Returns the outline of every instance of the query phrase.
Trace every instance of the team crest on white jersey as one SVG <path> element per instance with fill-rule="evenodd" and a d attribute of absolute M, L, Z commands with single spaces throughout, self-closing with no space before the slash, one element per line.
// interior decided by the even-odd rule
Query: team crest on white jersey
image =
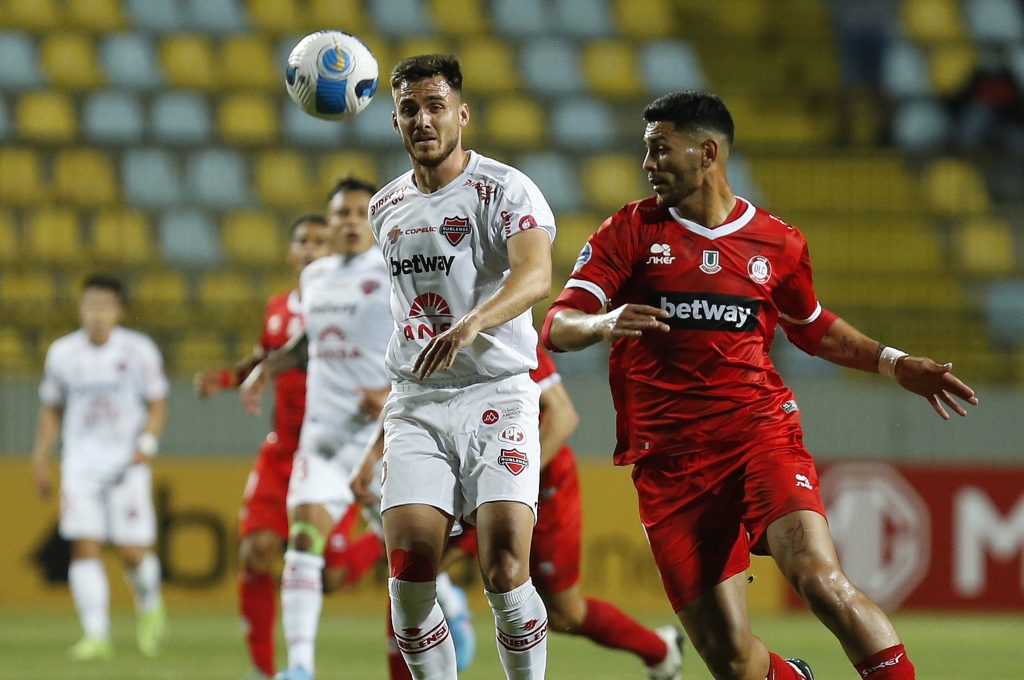
<path fill-rule="evenodd" d="M 721 271 L 719 250 L 703 250 L 702 259 L 702 264 L 698 267 L 707 274 L 714 274 Z"/>
<path fill-rule="evenodd" d="M 755 283 L 762 284 L 767 283 L 771 276 L 772 270 L 771 265 L 768 259 L 761 255 L 757 255 L 749 259 L 747 267 L 749 276 Z"/>
<path fill-rule="evenodd" d="M 444 217 L 439 231 L 452 246 L 456 246 L 470 233 L 471 229 L 468 218 L 462 217 Z"/>
<path fill-rule="evenodd" d="M 655 243 L 650 246 L 651 255 L 646 262 L 648 264 L 671 264 L 677 258 L 671 254 L 671 244 Z"/>

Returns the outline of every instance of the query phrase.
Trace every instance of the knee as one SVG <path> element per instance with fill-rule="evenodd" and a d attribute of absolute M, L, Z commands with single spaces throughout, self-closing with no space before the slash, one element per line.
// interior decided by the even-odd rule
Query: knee
<path fill-rule="evenodd" d="M 851 607 L 860 594 L 836 562 L 819 560 L 809 560 L 797 566 L 790 580 L 794 588 L 813 610 L 837 611 Z"/>
<path fill-rule="evenodd" d="M 501 593 L 508 592 L 523 584 L 528 577 L 527 565 L 510 550 L 497 550 L 488 565 L 483 566 L 482 573 L 485 588 L 491 592 Z"/>
<path fill-rule="evenodd" d="M 308 553 L 316 555 L 322 555 L 326 546 L 326 535 L 312 522 L 297 521 L 292 523 L 289 536 L 289 548 L 296 551 Z"/>
<path fill-rule="evenodd" d="M 243 539 L 240 549 L 240 557 L 244 568 L 250 571 L 261 573 L 272 573 L 275 562 L 280 559 L 282 552 L 282 539 L 272 532 L 266 531 L 261 531 L 250 535 Z"/>
<path fill-rule="evenodd" d="M 548 616 L 549 628 L 561 633 L 574 634 L 578 633 L 583 624 L 586 612 L 565 608 L 554 602 L 545 602 Z"/>
<path fill-rule="evenodd" d="M 119 554 L 122 564 L 129 569 L 133 569 L 139 566 L 144 556 L 144 552 L 141 548 L 133 547 L 123 547 L 119 549 Z"/>
<path fill-rule="evenodd" d="M 730 680 L 744 678 L 749 675 L 751 661 L 753 653 L 753 639 L 750 635 L 739 637 L 734 636 L 720 637 L 698 633 L 689 637 L 695 649 L 701 657 L 716 680 Z"/>

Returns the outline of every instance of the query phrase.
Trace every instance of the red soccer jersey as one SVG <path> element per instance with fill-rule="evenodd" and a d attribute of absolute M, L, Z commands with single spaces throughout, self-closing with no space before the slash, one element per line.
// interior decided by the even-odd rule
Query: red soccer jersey
<path fill-rule="evenodd" d="M 627 205 L 609 218 L 587 242 L 561 300 L 573 298 L 574 288 L 590 292 L 597 300 L 590 312 L 605 304 L 610 310 L 627 303 L 647 304 L 668 311 L 669 333 L 650 331 L 639 337 L 613 342 L 610 354 L 610 380 L 617 417 L 616 464 L 631 464 L 646 456 L 685 453 L 716 445 L 748 440 L 764 432 L 799 426 L 796 402 L 771 362 L 768 353 L 779 321 L 792 341 L 806 351 L 813 352 L 835 316 L 822 310 L 813 290 L 811 268 L 805 238 L 795 227 L 741 199 L 723 225 L 710 229 L 683 218 L 672 209 L 659 208 L 653 197 Z"/>
<path fill-rule="evenodd" d="M 557 517 L 552 517 L 545 509 L 552 506 L 552 501 L 566 480 L 575 475 L 575 458 L 570 447 L 565 443 L 558 451 L 541 472 L 540 482 L 538 527 L 559 521 Z M 539 386 L 542 392 L 561 380 L 554 362 L 550 356 L 542 347 L 537 347 L 538 367 L 530 371 L 530 376 Z"/>
<path fill-rule="evenodd" d="M 281 437 L 285 437 L 297 442 L 304 414 L 306 372 L 297 368 L 282 372 L 275 376 L 274 431 Z M 269 352 L 285 345 L 290 337 L 302 328 L 301 310 L 297 291 L 292 290 L 273 296 L 268 300 L 260 342 L 264 351 Z"/>

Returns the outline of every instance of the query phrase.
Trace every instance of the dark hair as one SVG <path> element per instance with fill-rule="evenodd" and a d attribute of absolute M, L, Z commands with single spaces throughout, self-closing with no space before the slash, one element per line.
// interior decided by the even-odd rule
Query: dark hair
<path fill-rule="evenodd" d="M 353 176 L 351 176 L 338 180 L 327 196 L 329 201 L 335 197 L 338 193 L 350 191 L 354 190 L 359 191 L 364 191 L 372 195 L 376 194 L 379 188 L 374 185 Z"/>
<path fill-rule="evenodd" d="M 326 226 L 326 218 L 320 214 L 308 214 L 300 217 L 293 221 L 289 229 L 289 234 L 294 236 L 296 230 L 301 224 L 308 223 L 313 223 L 322 226 Z"/>
<path fill-rule="evenodd" d="M 715 94 L 689 90 L 670 93 L 656 99 L 645 108 L 643 116 L 648 123 L 657 122 L 672 122 L 680 130 L 702 128 L 725 136 L 731 148 L 734 141 L 734 122 L 724 102 Z"/>
<path fill-rule="evenodd" d="M 87 276 L 84 281 L 82 287 L 83 291 L 90 289 L 98 289 L 108 291 L 114 293 L 122 305 L 126 305 L 127 301 L 126 289 L 120 279 L 112 275 L 96 273 Z"/>
<path fill-rule="evenodd" d="M 419 81 L 429 79 L 439 75 L 444 77 L 451 88 L 461 93 L 463 80 L 460 64 L 458 60 L 454 55 L 426 54 L 406 58 L 397 63 L 391 71 L 390 82 L 392 89 L 398 87 L 402 81 Z"/>

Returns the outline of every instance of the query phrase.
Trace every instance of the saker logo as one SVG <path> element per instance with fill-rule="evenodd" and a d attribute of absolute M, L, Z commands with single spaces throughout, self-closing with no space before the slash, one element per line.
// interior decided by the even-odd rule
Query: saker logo
<path fill-rule="evenodd" d="M 525 470 L 529 464 L 526 454 L 516 449 L 502 449 L 497 462 L 507 468 L 513 475 L 517 476 Z"/>
<path fill-rule="evenodd" d="M 439 231 L 448 241 L 453 246 L 457 246 L 471 231 L 469 224 L 468 218 L 460 217 L 445 217 Z"/>

